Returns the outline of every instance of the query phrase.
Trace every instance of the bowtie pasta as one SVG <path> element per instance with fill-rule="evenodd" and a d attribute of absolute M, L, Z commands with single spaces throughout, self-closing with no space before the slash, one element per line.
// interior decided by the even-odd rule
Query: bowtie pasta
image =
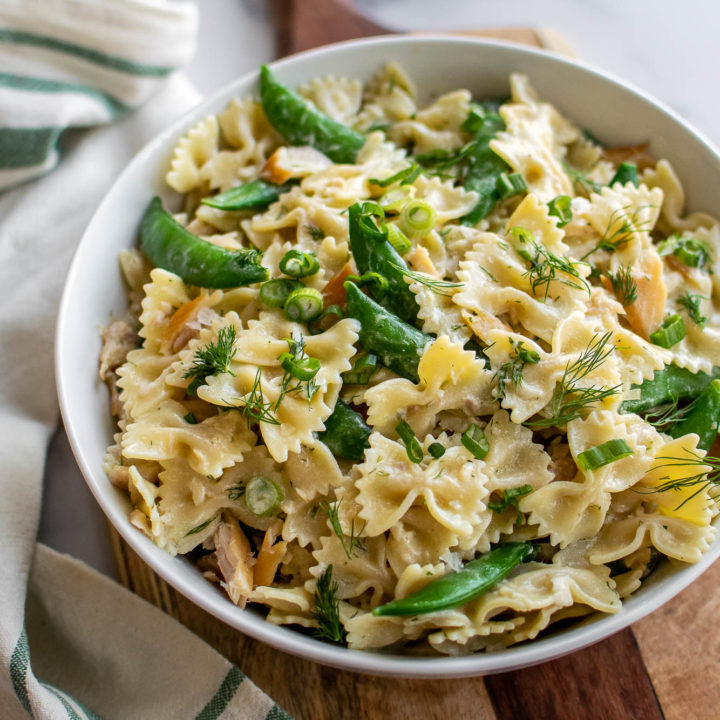
<path fill-rule="evenodd" d="M 177 143 L 165 179 L 183 200 L 173 216 L 155 198 L 142 220 L 141 249 L 121 254 L 130 300 L 128 315 L 105 328 L 100 371 L 110 390 L 118 431 L 105 463 L 110 480 L 129 494 L 132 524 L 171 554 L 187 554 L 208 580 L 221 584 L 235 604 L 263 607 L 269 623 L 297 625 L 316 637 L 361 649 L 412 647 L 413 652 L 457 654 L 495 650 L 536 637 L 558 620 L 617 611 L 662 559 L 695 563 L 714 539 L 716 459 L 706 456 L 716 436 L 720 409 L 720 230 L 713 216 L 684 212 L 683 188 L 668 161 L 653 159 L 645 146 L 606 148 L 536 95 L 527 76 L 511 75 L 508 100 L 476 99 L 461 88 L 419 107 L 412 81 L 392 63 L 367 82 L 326 76 L 291 92 L 263 68 L 260 98 L 234 99 L 220 115 L 197 122 Z"/>

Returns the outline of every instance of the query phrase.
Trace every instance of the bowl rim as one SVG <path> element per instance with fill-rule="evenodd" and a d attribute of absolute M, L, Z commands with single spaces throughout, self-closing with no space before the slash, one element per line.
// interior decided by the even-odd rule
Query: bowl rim
<path fill-rule="evenodd" d="M 55 374 L 60 410 L 73 453 L 87 485 L 110 522 L 130 546 L 161 578 L 202 609 L 239 631 L 276 649 L 327 666 L 373 675 L 435 679 L 479 676 L 514 670 L 555 659 L 603 640 L 649 614 L 674 597 L 705 571 L 720 554 L 720 538 L 716 538 L 699 562 L 674 571 L 651 598 L 630 596 L 617 614 L 601 616 L 567 630 L 499 651 L 458 656 L 419 657 L 333 646 L 302 634 L 288 626 L 272 625 L 256 614 L 239 608 L 209 582 L 195 583 L 174 569 L 170 561 L 177 561 L 130 524 L 126 513 L 114 499 L 107 477 L 98 478 L 81 439 L 73 426 L 73 413 L 66 380 L 72 373 L 65 361 L 71 320 L 68 310 L 76 279 L 81 275 L 82 250 L 88 243 L 94 221 L 104 208 L 113 203 L 115 190 L 136 168 L 144 164 L 170 136 L 179 136 L 204 108 L 211 108 L 238 86 L 251 86 L 260 75 L 257 69 L 246 73 L 223 86 L 182 114 L 145 144 L 126 165 L 97 207 L 76 249 L 67 275 L 59 308 L 55 339 Z M 465 45 L 469 47 L 486 46 L 502 48 L 526 57 L 541 57 L 588 73 L 628 92 L 654 107 L 699 141 L 720 167 L 720 155 L 710 140 L 664 103 L 629 82 L 590 64 L 549 51 L 500 40 L 430 33 L 409 35 L 393 34 L 334 43 L 294 54 L 267 64 L 271 69 L 280 71 L 304 62 L 306 58 L 320 58 L 352 48 L 405 44 Z"/>

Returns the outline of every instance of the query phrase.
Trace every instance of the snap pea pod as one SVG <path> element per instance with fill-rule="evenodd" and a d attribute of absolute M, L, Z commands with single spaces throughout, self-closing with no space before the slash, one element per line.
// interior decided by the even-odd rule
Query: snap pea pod
<path fill-rule="evenodd" d="M 225 288 L 243 286 L 266 280 L 268 271 L 258 263 L 259 253 L 255 250 L 230 251 L 197 237 L 177 222 L 162 206 L 161 199 L 155 196 L 150 203 L 142 219 L 140 229 L 141 247 L 153 264 L 179 276 L 188 284 L 210 288 Z"/>
<path fill-rule="evenodd" d="M 646 379 L 641 385 L 632 387 L 640 389 L 640 398 L 635 400 L 628 400 L 622 403 L 620 412 L 629 412 L 641 414 L 659 406 L 677 401 L 681 402 L 693 400 L 703 393 L 714 378 L 720 378 L 720 367 L 714 367 L 711 376 L 703 372 L 693 373 L 687 369 L 670 364 L 666 366 L 661 370 L 656 371 L 652 379 Z"/>
<path fill-rule="evenodd" d="M 474 209 L 460 219 L 463 225 L 474 225 L 489 214 L 500 200 L 500 193 L 497 188 L 497 183 L 503 174 L 510 170 L 510 166 L 490 148 L 490 142 L 500 130 L 505 128 L 504 122 L 499 114 L 495 112 L 488 112 L 483 116 L 481 121 L 476 123 L 475 137 L 471 148 L 466 157 L 467 169 L 463 185 L 466 190 L 478 192 L 479 196 L 478 202 Z"/>
<path fill-rule="evenodd" d="M 353 163 L 358 152 L 365 144 L 365 136 L 319 112 L 303 99 L 276 80 L 273 74 L 266 66 L 262 66 L 260 73 L 260 91 L 262 106 L 270 124 L 292 145 L 309 145 L 323 153 L 335 163 Z"/>
<path fill-rule="evenodd" d="M 434 339 L 408 324 L 368 297 L 352 281 L 344 284 L 347 297 L 347 316 L 358 320 L 361 326 L 359 337 L 360 343 L 365 350 L 378 355 L 382 363 L 398 374 L 417 383 L 419 378 L 417 371 L 420 358 L 425 346 Z"/>
<path fill-rule="evenodd" d="M 682 420 L 671 427 L 668 432 L 672 437 L 677 438 L 690 433 L 696 433 L 699 437 L 698 448 L 709 451 L 717 437 L 720 418 L 720 380 L 714 378 L 706 389 L 693 404 L 688 413 Z"/>
<path fill-rule="evenodd" d="M 336 457 L 349 460 L 362 461 L 365 449 L 369 446 L 368 439 L 372 431 L 370 427 L 366 424 L 362 416 L 339 398 L 332 413 L 325 421 L 325 430 L 318 433 L 318 437 L 331 451 Z"/>
<path fill-rule="evenodd" d="M 295 183 L 290 182 L 280 185 L 267 182 L 261 179 L 257 179 L 226 191 L 215 196 L 202 199 L 202 204 L 221 210 L 232 211 L 251 209 L 265 206 L 275 201 L 284 193 L 289 191 Z"/>
<path fill-rule="evenodd" d="M 454 608 L 469 602 L 490 589 L 504 578 L 521 563 L 534 557 L 535 549 L 531 543 L 509 542 L 499 545 L 487 553 L 469 562 L 459 571 L 450 573 L 432 581 L 419 590 L 403 598 L 386 604 L 373 609 L 372 614 L 376 616 L 408 616 L 429 613 Z"/>
<path fill-rule="evenodd" d="M 376 272 L 387 280 L 387 286 L 383 288 L 373 288 L 372 292 L 374 299 L 381 305 L 390 309 L 402 319 L 408 322 L 414 322 L 417 317 L 418 308 L 414 293 L 410 289 L 402 270 L 407 268 L 407 264 L 388 241 L 388 233 L 383 221 L 379 229 L 373 218 L 384 211 L 380 207 L 372 203 L 356 203 L 349 208 L 349 234 L 352 253 L 360 274 Z"/>

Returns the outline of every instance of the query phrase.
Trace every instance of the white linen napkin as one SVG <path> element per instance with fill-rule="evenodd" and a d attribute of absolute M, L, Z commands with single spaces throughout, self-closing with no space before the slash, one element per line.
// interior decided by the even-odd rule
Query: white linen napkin
<path fill-rule="evenodd" d="M 0 506 L 0 569 L 0 713 L 1 717 L 142 719 L 237 718 L 278 720 L 289 717 L 237 669 L 172 619 L 79 562 L 36 544 L 46 448 L 58 418 L 53 371 L 53 342 L 56 311 L 71 255 L 96 206 L 133 153 L 182 111 L 197 103 L 198 94 L 183 77 L 171 72 L 193 53 L 196 22 L 195 7 L 186 1 L 148 0 L 2 0 L 0 7 L 0 190 L 0 251 L 0 479 L 3 496 Z"/>

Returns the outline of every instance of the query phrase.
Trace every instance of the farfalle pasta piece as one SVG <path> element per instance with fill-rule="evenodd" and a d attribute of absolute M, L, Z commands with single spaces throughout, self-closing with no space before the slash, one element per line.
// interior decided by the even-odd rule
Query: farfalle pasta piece
<path fill-rule="evenodd" d="M 365 522 L 364 533 L 373 537 L 390 529 L 416 504 L 423 503 L 434 520 L 447 529 L 461 536 L 471 534 L 486 508 L 487 488 L 483 462 L 476 459 L 461 445 L 448 448 L 442 457 L 435 459 L 429 456 L 420 465 L 411 462 L 403 445 L 374 431 L 370 438 L 370 448 L 366 450 L 364 463 L 358 467 L 360 478 L 355 482 L 358 492 L 356 501 L 362 507 L 357 516 Z"/>
<path fill-rule="evenodd" d="M 579 469 L 576 478 L 571 481 L 555 481 L 522 498 L 519 509 L 529 514 L 529 523 L 539 525 L 539 536 L 549 535 L 552 544 L 564 547 L 571 542 L 596 535 L 602 526 L 611 501 L 611 494 L 625 491 L 640 481 L 651 466 L 655 449 L 663 443 L 658 433 L 647 430 L 643 421 L 637 415 L 616 415 L 613 411 L 593 410 L 586 419 L 572 420 L 567 427 L 567 441 L 575 461 L 580 453 L 614 439 L 624 439 L 631 448 L 633 454 L 592 470 Z"/>
<path fill-rule="evenodd" d="M 289 393 L 283 381 L 297 384 L 286 377 L 278 358 L 289 349 L 288 338 L 302 337 L 303 327 L 272 313 L 260 313 L 259 320 L 249 322 L 247 328 L 237 333 L 236 350 L 228 372 L 206 378 L 206 384 L 198 388 L 198 396 L 205 401 L 223 407 L 233 407 L 244 410 L 248 418 L 259 417 L 258 430 L 275 461 L 284 462 L 290 452 L 300 452 L 302 446 L 312 446 L 315 441 L 312 433 L 324 430 L 324 421 L 332 412 L 342 383 L 341 374 L 351 369 L 350 359 L 355 353 L 354 344 L 357 340 L 358 322 L 352 319 L 341 320 L 324 333 L 304 336 L 304 352 L 321 363 L 320 369 L 313 379 L 312 397 L 308 397 L 308 386 Z"/>
<path fill-rule="evenodd" d="M 404 71 L 395 63 L 388 63 L 370 79 L 364 90 L 363 104 L 358 115 L 357 127 L 362 131 L 366 132 L 374 127 L 411 118 L 417 111 L 417 106 L 415 100 L 416 92 L 412 81 Z"/>
<path fill-rule="evenodd" d="M 470 109 L 471 94 L 465 90 L 458 90 L 440 96 L 430 105 L 414 114 L 412 119 L 402 120 L 394 124 L 388 131 L 389 137 L 398 145 L 413 144 L 415 153 L 421 153 L 438 149 L 452 149 L 462 145 L 465 136 L 460 127 L 467 117 Z"/>
<path fill-rule="evenodd" d="M 620 599 L 612 586 L 607 568 L 584 569 L 527 562 L 509 577 L 483 596 L 465 606 L 464 611 L 468 619 L 467 626 L 455 629 L 445 629 L 441 632 L 432 634 L 427 638 L 434 647 L 447 640 L 463 645 L 478 635 L 488 634 L 484 627 L 497 615 L 511 610 L 517 613 L 529 613 L 533 621 L 532 613 L 544 610 L 549 611 L 540 623 L 528 622 L 528 617 L 514 629 L 509 631 L 512 635 L 507 644 L 534 637 L 550 622 L 552 613 L 561 608 L 579 604 L 607 613 L 617 613 L 620 608 Z M 532 625 L 532 630 L 527 629 L 525 625 Z"/>
<path fill-rule="evenodd" d="M 649 187 L 661 190 L 664 198 L 660 212 L 663 224 L 668 232 L 695 230 L 700 227 L 719 226 L 719 222 L 715 217 L 706 213 L 696 212 L 685 215 L 685 194 L 681 183 L 670 163 L 664 159 L 660 159 L 654 168 L 649 168 L 642 174 L 642 181 Z"/>
<path fill-rule="evenodd" d="M 500 112 L 507 130 L 499 132 L 491 144 L 493 151 L 505 160 L 514 171 L 522 174 L 531 192 L 541 200 L 547 202 L 559 195 L 572 195 L 571 183 L 563 167 L 563 161 L 566 154 L 566 146 L 579 138 L 580 132 L 549 103 L 540 101 L 525 75 L 512 74 L 510 78 L 512 101 L 500 107 Z"/>
<path fill-rule="evenodd" d="M 191 467 L 202 475 L 217 477 L 222 474 L 223 470 L 242 460 L 245 453 L 255 444 L 256 436 L 248 427 L 240 412 L 227 412 L 212 416 L 193 425 L 186 420 L 187 410 L 184 405 L 173 400 L 166 400 L 157 408 L 145 414 L 127 426 L 121 443 L 124 457 L 131 460 L 135 458 L 145 460 L 166 461 L 176 458 L 186 458 Z"/>
<path fill-rule="evenodd" d="M 436 293 L 426 286 L 417 282 L 410 284 L 411 291 L 415 294 L 415 298 L 418 305 L 418 316 L 423 332 L 437 336 L 445 335 L 454 343 L 459 343 L 463 344 L 469 340 L 472 333 L 464 318 L 460 309 L 448 295 Z"/>
<path fill-rule="evenodd" d="M 358 113 L 362 97 L 362 84 L 356 78 L 340 77 L 330 75 L 319 78 L 315 78 L 299 88 L 299 93 L 321 111 L 336 121 L 348 125 L 352 125 Z"/>
<path fill-rule="evenodd" d="M 468 312 L 471 318 L 486 313 L 495 318 L 505 318 L 514 326 L 521 325 L 530 336 L 536 336 L 549 343 L 557 326 L 563 318 L 576 311 L 584 311 L 589 297 L 589 288 L 585 286 L 584 278 L 590 270 L 586 266 L 578 264 L 574 266 L 577 276 L 570 276 L 561 272 L 547 283 L 541 283 L 533 290 L 533 278 L 527 263 L 507 241 L 492 233 L 483 233 L 460 263 L 457 277 L 464 285 L 453 296 L 453 301 Z M 508 232 L 518 227 L 532 234 L 535 242 L 555 254 L 562 254 L 566 247 L 547 213 L 547 207 L 541 207 L 533 196 L 527 196 L 507 223 Z M 480 334 L 480 339 L 487 343 L 486 339 Z"/>
<path fill-rule="evenodd" d="M 218 150 L 219 130 L 218 119 L 214 116 L 209 116 L 189 129 L 184 137 L 180 139 L 174 150 L 170 169 L 166 175 L 167 184 L 178 192 L 186 193 L 196 188 L 201 183 L 201 171 L 204 166 Z"/>
<path fill-rule="evenodd" d="M 441 336 L 427 347 L 418 365 L 419 384 L 403 379 L 391 379 L 372 388 L 365 393 L 365 401 L 368 405 L 368 423 L 380 432 L 391 432 L 397 422 L 398 413 L 402 415 L 421 438 L 434 427 L 436 415 L 443 410 L 458 409 L 469 415 L 484 414 L 494 407 L 490 392 L 492 374 L 484 368 L 484 363 L 472 352 L 463 350 L 461 343 L 454 343 L 446 336 Z"/>
<path fill-rule="evenodd" d="M 361 542 L 353 547 L 348 558 L 347 543 L 343 544 L 335 534 L 321 538 L 321 547 L 312 553 L 317 564 L 309 570 L 316 579 L 332 564 L 333 569 L 332 580 L 338 584 L 337 598 L 342 599 L 358 598 L 369 591 L 372 605 L 378 604 L 381 597 L 390 593 L 395 581 L 394 577 L 387 564 L 385 556 L 385 540 L 384 536 L 362 537 Z M 306 585 L 306 589 L 310 589 L 313 584 L 311 580 Z"/>

